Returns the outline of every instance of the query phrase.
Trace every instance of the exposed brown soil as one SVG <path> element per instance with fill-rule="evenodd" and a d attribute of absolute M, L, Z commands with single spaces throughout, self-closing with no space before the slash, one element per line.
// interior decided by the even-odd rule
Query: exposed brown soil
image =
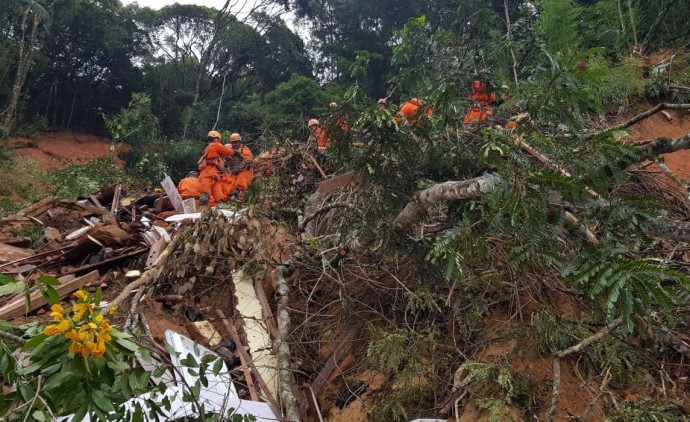
<path fill-rule="evenodd" d="M 45 170 L 63 167 L 71 165 L 83 165 L 97 158 L 109 157 L 112 141 L 107 138 L 75 132 L 42 132 L 27 138 L 22 137 L 10 138 L 9 143 L 15 150 L 16 156 L 23 161 L 36 161 L 41 170 Z M 118 144 L 115 150 L 115 163 L 121 167 L 125 163 L 117 157 L 118 153 L 128 150 L 130 146 L 123 144 Z"/>
<path fill-rule="evenodd" d="M 658 113 L 634 125 L 629 129 L 630 135 L 626 139 L 634 141 L 653 139 L 664 136 L 671 137 L 678 137 L 690 133 L 690 113 L 687 111 L 668 110 L 671 120 L 665 117 L 662 113 Z M 670 170 L 686 180 L 690 180 L 690 150 L 683 150 L 668 154 L 663 155 L 664 161 Z M 647 169 L 655 172 L 659 171 L 658 166 L 652 165 Z M 653 106 L 649 104 L 649 109 Z"/>

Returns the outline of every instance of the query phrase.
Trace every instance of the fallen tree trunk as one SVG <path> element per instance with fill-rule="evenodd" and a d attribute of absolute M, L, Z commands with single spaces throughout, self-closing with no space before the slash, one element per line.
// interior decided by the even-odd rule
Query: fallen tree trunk
<path fill-rule="evenodd" d="M 276 293 L 278 298 L 278 335 L 275 341 L 275 346 L 278 352 L 278 356 L 280 380 L 280 398 L 285 411 L 285 421 L 290 422 L 299 422 L 300 418 L 299 405 L 292 391 L 292 379 L 290 349 L 287 339 L 290 328 L 289 299 L 289 289 L 285 280 L 284 275 L 286 269 L 284 266 L 280 266 L 275 269 L 276 281 Z"/>
<path fill-rule="evenodd" d="M 690 133 L 683 136 L 675 138 L 665 137 L 660 137 L 655 139 L 639 141 L 632 144 L 643 150 L 643 158 L 649 158 L 660 155 L 687 149 L 690 149 Z"/>
<path fill-rule="evenodd" d="M 501 180 L 500 176 L 493 174 L 486 174 L 479 177 L 462 181 L 451 181 L 438 184 L 417 193 L 393 221 L 392 225 L 396 230 L 403 231 L 407 230 L 425 214 L 430 206 L 442 201 L 468 199 L 480 197 L 488 192 L 492 191 Z"/>

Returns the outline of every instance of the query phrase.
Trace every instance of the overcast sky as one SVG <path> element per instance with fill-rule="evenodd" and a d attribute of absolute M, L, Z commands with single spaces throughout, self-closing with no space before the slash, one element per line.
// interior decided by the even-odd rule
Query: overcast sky
<path fill-rule="evenodd" d="M 153 9 L 159 9 L 167 5 L 176 3 L 185 4 L 194 4 L 201 5 L 218 9 L 224 5 L 225 1 L 223 0 L 154 0 L 121 0 L 124 5 L 130 4 L 136 2 L 142 7 L 149 7 Z"/>

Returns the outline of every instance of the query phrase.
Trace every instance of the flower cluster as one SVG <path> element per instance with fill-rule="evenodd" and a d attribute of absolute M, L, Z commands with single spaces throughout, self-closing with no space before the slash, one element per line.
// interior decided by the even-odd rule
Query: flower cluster
<path fill-rule="evenodd" d="M 69 348 L 69 352 L 75 355 L 80 354 L 85 357 L 90 355 L 95 359 L 102 357 L 105 352 L 105 344 L 113 339 L 110 334 L 113 328 L 96 307 L 88 292 L 80 290 L 73 294 L 77 298 L 77 302 L 70 310 L 66 310 L 59 304 L 52 305 L 50 315 L 53 319 L 53 323 L 45 327 L 44 333 L 49 336 L 62 335 L 73 342 Z M 116 308 L 110 308 L 109 314 L 113 314 Z"/>

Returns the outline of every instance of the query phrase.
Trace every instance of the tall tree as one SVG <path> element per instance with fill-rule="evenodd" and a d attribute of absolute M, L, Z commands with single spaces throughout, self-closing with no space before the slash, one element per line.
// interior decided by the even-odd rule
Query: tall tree
<path fill-rule="evenodd" d="M 48 11 L 40 4 L 32 0 L 23 0 L 25 1 L 15 2 L 21 9 L 18 26 L 16 29 L 17 55 L 15 76 L 7 105 L 0 114 L 0 118 L 2 118 L 2 126 L 10 129 L 15 120 L 21 93 L 23 88 L 30 68 L 33 63 L 34 54 L 38 40 L 38 32 L 41 25 L 48 16 Z"/>

